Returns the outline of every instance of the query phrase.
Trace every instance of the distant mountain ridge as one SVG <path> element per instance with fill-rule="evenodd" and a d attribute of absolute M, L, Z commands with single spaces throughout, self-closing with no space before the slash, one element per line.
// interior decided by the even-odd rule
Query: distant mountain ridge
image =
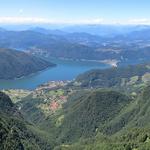
<path fill-rule="evenodd" d="M 16 31 L 0 30 L 0 48 L 11 48 L 21 50 L 28 50 L 32 54 L 44 57 L 53 57 L 70 59 L 81 60 L 92 60 L 101 61 L 110 59 L 114 59 L 119 62 L 134 61 L 142 62 L 148 60 L 150 56 L 149 41 L 149 34 L 150 26 L 136 26 L 132 27 L 124 26 L 111 26 L 112 27 L 113 32 L 117 30 L 122 30 L 116 34 L 112 36 L 106 36 L 97 34 L 93 34 L 84 30 L 84 26 L 82 26 L 83 30 L 76 31 L 70 29 L 71 32 L 66 32 L 60 29 L 52 30 L 41 28 L 35 27 L 37 28 L 29 28 L 29 30 L 20 31 Z M 108 29 L 110 26 L 85 26 L 91 29 L 96 27 L 97 32 L 103 32 L 103 28 Z M 124 34 L 124 27 L 127 30 Z M 98 29 L 101 28 L 101 30 Z"/>

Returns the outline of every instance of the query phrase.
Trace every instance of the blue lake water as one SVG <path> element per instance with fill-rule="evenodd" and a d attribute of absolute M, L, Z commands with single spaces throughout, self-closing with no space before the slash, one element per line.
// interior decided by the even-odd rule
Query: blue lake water
<path fill-rule="evenodd" d="M 71 80 L 75 78 L 78 75 L 86 71 L 91 69 L 95 69 L 99 68 L 100 69 L 104 69 L 110 67 L 109 65 L 104 64 L 96 62 L 87 62 L 89 61 L 81 62 L 77 61 L 65 60 L 52 59 L 51 61 L 57 65 L 56 67 L 50 68 L 47 69 L 29 76 L 20 79 L 12 80 L 0 80 L 0 89 L 9 89 L 13 88 L 18 89 L 18 88 L 25 89 L 34 89 L 41 84 L 45 83 L 46 82 L 54 80 L 54 81 L 59 80 Z"/>

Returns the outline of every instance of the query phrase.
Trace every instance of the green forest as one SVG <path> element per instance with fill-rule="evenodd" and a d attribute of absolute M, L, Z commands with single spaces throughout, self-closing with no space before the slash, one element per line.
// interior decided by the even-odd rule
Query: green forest
<path fill-rule="evenodd" d="M 73 81 L 63 85 L 51 89 L 42 87 L 31 92 L 31 91 L 4 90 L 0 94 L 0 149 L 11 150 L 34 150 L 32 149 L 47 150 L 150 150 L 150 111 L 149 107 L 150 103 L 150 87 L 149 83 L 150 75 L 150 69 L 149 64 L 143 64 L 141 65 L 132 65 L 134 66 L 116 68 L 101 70 L 93 70 L 80 75 Z"/>

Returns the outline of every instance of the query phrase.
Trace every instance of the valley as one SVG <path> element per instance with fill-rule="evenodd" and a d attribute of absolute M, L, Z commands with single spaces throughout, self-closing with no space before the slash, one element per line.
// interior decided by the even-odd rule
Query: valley
<path fill-rule="evenodd" d="M 147 64 L 134 65 L 129 67 L 110 68 L 101 70 L 99 69 L 86 72 L 78 76 L 75 80 L 69 81 L 51 81 L 40 86 L 33 90 L 3 90 L 3 92 L 10 96 L 14 104 L 25 120 L 29 123 L 28 128 L 34 134 L 36 134 L 36 138 L 39 138 L 40 143 L 35 143 L 34 148 L 38 145 L 44 149 L 76 150 L 77 149 L 87 150 L 88 149 L 97 150 L 101 149 L 106 150 L 111 149 L 132 150 L 136 149 L 140 150 L 148 148 L 150 143 L 149 140 L 150 136 L 149 125 L 149 91 L 149 86 L 150 80 L 149 76 L 150 70 L 148 62 Z M 27 148 L 28 146 L 21 139 L 20 143 Z M 47 142 L 46 146 L 39 144 L 42 142 Z M 43 134 L 50 140 L 43 139 Z M 101 77 L 105 74 L 104 78 Z M 0 97 L 0 103 L 2 100 Z"/>
<path fill-rule="evenodd" d="M 96 34 L 80 32 L 69 32 L 61 30 L 51 30 L 40 28 L 33 28 L 23 31 L 18 31 L 0 30 L 0 67 L 0 138 L 0 150 L 57 150 L 149 150 L 150 144 L 149 112 L 150 84 L 150 64 L 149 60 L 150 56 L 149 45 L 149 26 L 138 26 L 133 28 L 128 27 L 128 32 L 122 33 L 118 32 L 119 27 L 113 27 L 117 33 L 112 33 L 108 35 Z M 98 32 L 104 26 L 97 26 Z M 125 26 L 121 28 L 127 29 Z"/>
<path fill-rule="evenodd" d="M 0 137 L 0 149 L 5 150 L 12 148 L 12 150 L 68 150 L 149 150 L 150 144 L 149 111 L 150 85 L 149 36 L 142 36 L 146 29 L 140 30 L 134 35 L 127 33 L 127 35 L 116 35 L 112 37 L 102 37 L 85 33 L 68 33 L 60 31 L 44 30 L 39 28 L 25 31 L 13 31 L 13 32 L 2 30 L 0 31 L 0 45 L 5 48 L 0 49 L 0 73 L 1 77 L 0 82 Z M 1 32 L 5 35 L 3 38 Z M 15 49 L 10 49 L 12 47 Z"/>
<path fill-rule="evenodd" d="M 44 0 L 0 0 L 0 150 L 150 150 L 150 0 Z"/>

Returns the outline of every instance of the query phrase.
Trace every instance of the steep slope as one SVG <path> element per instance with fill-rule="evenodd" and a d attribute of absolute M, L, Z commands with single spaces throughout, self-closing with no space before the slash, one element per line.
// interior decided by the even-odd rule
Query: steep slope
<path fill-rule="evenodd" d="M 68 142 L 77 140 L 82 137 L 91 137 L 95 135 L 105 123 L 111 120 L 120 112 L 123 107 L 131 101 L 131 99 L 125 95 L 122 94 L 114 91 L 104 90 L 97 90 L 95 91 L 89 92 L 89 94 L 84 95 L 80 97 L 80 98 L 73 101 L 65 108 L 64 113 L 64 119 L 61 126 L 60 127 L 61 131 L 59 135 L 59 138 L 64 142 Z"/>
<path fill-rule="evenodd" d="M 46 94 L 36 97 L 35 93 L 34 96 L 30 95 L 18 103 L 19 106 L 21 106 L 21 110 L 25 117 L 29 120 L 33 122 L 42 129 L 46 130 L 48 132 L 53 133 L 53 136 L 60 142 L 72 142 L 82 137 L 90 137 L 95 135 L 103 126 L 107 122 L 113 119 L 131 100 L 129 97 L 121 93 L 109 90 L 98 90 L 88 91 L 90 90 L 84 91 L 82 90 L 67 96 L 60 96 L 61 97 L 65 97 L 67 98 L 64 102 L 61 98 L 59 99 L 59 95 L 57 95 L 56 91 L 42 92 Z M 58 109 L 54 110 L 51 107 L 53 102 L 52 98 L 53 100 L 56 94 L 55 104 L 58 104 Z M 52 97 L 49 93 L 53 93 Z M 66 93 L 66 91 L 63 92 Z M 64 91 L 59 91 L 62 92 Z"/>
<path fill-rule="evenodd" d="M 26 54 L 26 53 L 13 50 L 7 49 L 0 49 L 0 79 L 10 79 L 17 78 L 28 75 L 47 68 L 47 67 L 51 67 L 55 65 L 51 63 L 39 58 Z"/>
<path fill-rule="evenodd" d="M 2 111 L 6 112 L 12 108 L 14 106 L 12 102 L 9 97 L 1 92 L 0 93 L 0 109 L 1 107 L 0 111 Z"/>
<path fill-rule="evenodd" d="M 44 107 L 48 112 L 46 105 L 47 101 L 44 101 L 46 97 L 48 98 L 50 93 L 57 94 L 52 90 L 46 90 L 47 96 L 43 98 L 40 94 L 40 99 L 36 98 L 34 94 L 34 99 L 29 96 L 23 102 L 19 102 L 19 105 L 22 106 L 21 111 L 25 113 L 26 118 L 32 120 L 41 129 L 45 130 L 48 134 L 52 135 L 53 139 L 57 142 L 55 149 L 68 150 L 74 150 L 78 149 L 85 150 L 89 149 L 96 150 L 102 149 L 105 150 L 132 150 L 137 148 L 139 150 L 149 150 L 150 142 L 149 114 L 150 86 L 148 86 L 140 93 L 133 99 L 132 99 L 125 95 L 118 92 L 106 89 L 80 90 L 70 95 L 66 103 L 65 103 L 57 110 L 50 113 L 44 113 Z M 26 100 L 29 98 L 31 100 Z"/>
<path fill-rule="evenodd" d="M 148 86 L 143 89 L 143 90 L 135 100 L 130 103 L 126 108 L 125 106 L 123 110 L 116 118 L 115 117 L 113 121 L 108 123 L 106 129 L 105 127 L 105 132 L 106 130 L 107 134 L 111 134 L 120 130 L 125 127 L 127 129 L 131 128 L 131 129 L 136 127 L 137 128 L 149 128 L 150 126 L 150 117 L 149 119 L 150 113 L 150 107 L 149 109 L 150 103 L 150 86 Z M 112 131 L 114 132 L 110 132 L 110 130 Z"/>
<path fill-rule="evenodd" d="M 44 150 L 42 149 L 50 150 L 51 148 L 50 142 L 49 140 L 44 137 L 46 137 L 46 133 L 42 132 L 37 128 L 25 121 L 22 116 L 19 112 L 15 106 L 11 101 L 11 100 L 8 96 L 1 92 L 0 93 L 0 149 L 7 150 L 20 150 L 27 149 Z"/>
<path fill-rule="evenodd" d="M 114 150 L 118 149 L 119 150 L 149 150 L 150 148 L 150 117 L 149 119 L 150 113 L 149 107 L 150 99 L 150 86 L 148 86 L 139 94 L 138 98 L 133 101 L 129 104 L 125 106 L 123 110 L 112 120 L 105 125 L 107 126 L 106 130 L 103 129 L 103 132 L 108 131 L 105 133 L 110 135 L 109 136 L 103 135 L 98 133 L 94 138 L 86 139 L 79 141 L 79 142 L 72 145 L 68 145 L 68 148 L 66 148 L 62 144 L 61 148 L 63 149 L 70 150 L 80 149 L 84 150 L 88 149 L 97 150 L 101 149 L 106 150 L 110 150 L 108 149 Z M 115 134 L 111 132 L 108 132 L 111 130 L 117 132 L 117 134 Z M 118 129 L 119 130 L 114 130 L 114 129 Z M 110 134 L 114 134 L 113 136 Z"/>

